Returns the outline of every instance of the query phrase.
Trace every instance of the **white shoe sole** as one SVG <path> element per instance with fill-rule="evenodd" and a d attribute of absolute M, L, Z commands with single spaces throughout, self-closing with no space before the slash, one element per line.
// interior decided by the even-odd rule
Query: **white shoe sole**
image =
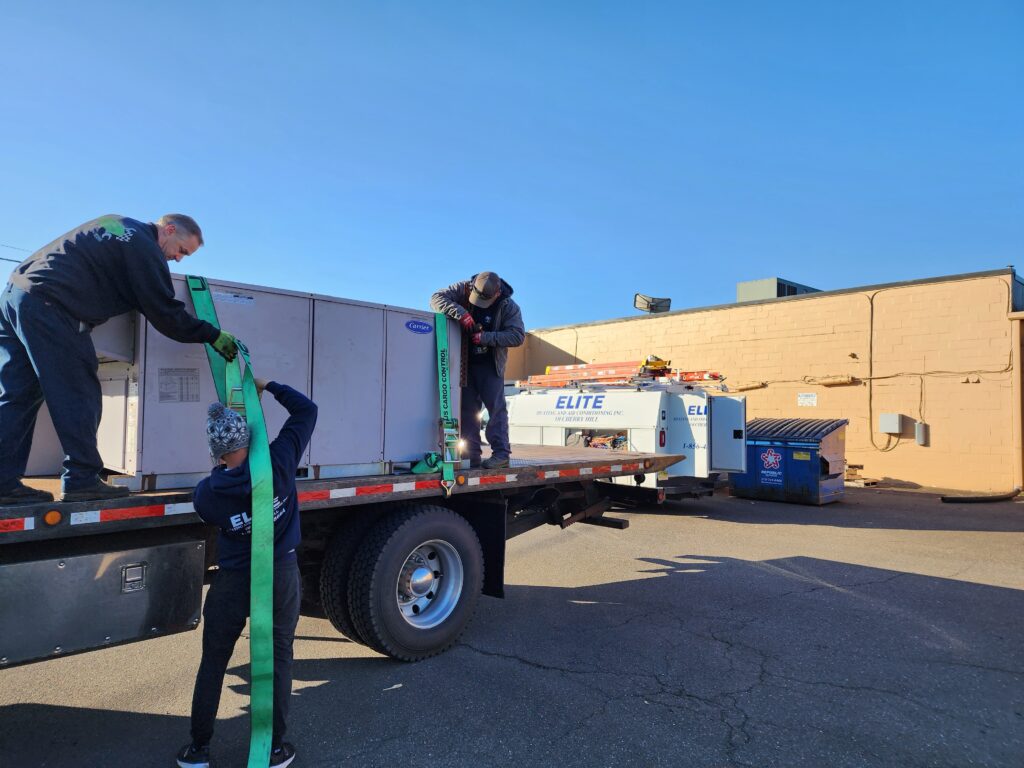
<path fill-rule="evenodd" d="M 210 764 L 208 762 L 204 763 L 187 763 L 183 762 L 179 759 L 176 759 L 176 762 L 179 768 L 210 768 Z"/>
<path fill-rule="evenodd" d="M 294 753 L 288 760 L 275 766 L 274 768 L 286 768 L 291 765 L 295 758 Z"/>

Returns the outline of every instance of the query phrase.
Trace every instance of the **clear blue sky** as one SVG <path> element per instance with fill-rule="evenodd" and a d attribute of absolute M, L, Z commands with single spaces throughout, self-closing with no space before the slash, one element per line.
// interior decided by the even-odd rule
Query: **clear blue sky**
<path fill-rule="evenodd" d="M 513 284 L 529 328 L 630 315 L 634 291 L 672 298 L 674 308 L 729 302 L 739 280 L 778 275 L 825 289 L 1024 264 L 1024 2 L 974 2 L 596 2 L 377 2 L 8 3 L 0 27 L 0 243 L 33 249 L 95 215 L 112 211 L 150 220 L 169 210 L 194 214 L 205 230 L 207 246 L 179 268 L 215 277 L 422 308 L 435 288 L 484 268 L 496 270 Z"/>

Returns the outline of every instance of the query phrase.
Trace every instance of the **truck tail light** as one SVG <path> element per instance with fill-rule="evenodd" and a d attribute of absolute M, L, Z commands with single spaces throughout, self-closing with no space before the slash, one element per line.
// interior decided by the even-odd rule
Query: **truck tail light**
<path fill-rule="evenodd" d="M 659 447 L 665 448 L 666 444 L 666 430 L 662 428 L 659 432 Z"/>

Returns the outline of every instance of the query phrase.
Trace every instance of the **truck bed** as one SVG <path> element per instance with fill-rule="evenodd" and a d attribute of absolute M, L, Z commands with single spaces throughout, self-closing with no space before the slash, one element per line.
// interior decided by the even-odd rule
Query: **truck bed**
<path fill-rule="evenodd" d="M 107 502 L 50 503 L 0 507 L 0 544 L 42 540 L 139 529 L 202 523 L 191 503 L 192 488 L 140 493 Z M 451 494 L 455 496 L 486 490 L 503 490 L 657 472 L 679 461 L 682 457 L 674 455 L 613 451 L 594 448 L 514 445 L 511 467 L 497 470 L 469 469 L 456 471 L 457 484 Z M 439 473 L 430 475 L 398 474 L 297 481 L 300 509 L 308 510 L 444 496 Z M 57 481 L 32 481 L 32 485 L 58 491 Z M 44 516 L 55 510 L 60 519 L 48 524 Z"/>

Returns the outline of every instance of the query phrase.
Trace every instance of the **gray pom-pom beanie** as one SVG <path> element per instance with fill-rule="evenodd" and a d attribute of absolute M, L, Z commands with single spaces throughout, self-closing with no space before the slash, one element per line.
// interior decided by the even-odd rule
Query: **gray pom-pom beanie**
<path fill-rule="evenodd" d="M 249 446 L 250 440 L 249 430 L 245 419 L 235 411 L 218 402 L 209 406 L 206 432 L 210 451 L 214 459 L 219 459 L 225 454 Z"/>

